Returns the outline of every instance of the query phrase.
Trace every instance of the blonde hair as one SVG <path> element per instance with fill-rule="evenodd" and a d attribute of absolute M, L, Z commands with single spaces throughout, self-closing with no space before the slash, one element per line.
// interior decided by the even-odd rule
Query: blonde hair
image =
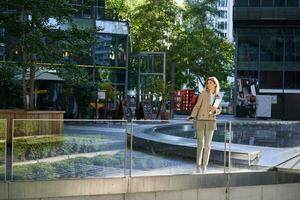
<path fill-rule="evenodd" d="M 215 77 L 208 77 L 206 81 L 205 82 L 205 89 L 208 91 L 207 83 L 209 80 L 215 83 L 216 84 L 215 93 L 218 94 L 219 94 L 220 90 L 220 85 L 218 79 Z"/>

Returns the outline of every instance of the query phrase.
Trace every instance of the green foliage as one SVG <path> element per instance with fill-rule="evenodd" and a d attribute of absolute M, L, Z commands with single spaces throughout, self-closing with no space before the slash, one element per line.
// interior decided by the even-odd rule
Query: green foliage
<path fill-rule="evenodd" d="M 111 82 L 105 82 L 100 84 L 100 88 L 101 90 L 105 90 L 106 92 L 106 97 L 108 101 L 112 101 L 114 98 L 118 93 L 118 92 L 113 86 Z"/>
<path fill-rule="evenodd" d="M 158 96 L 160 96 L 165 99 L 170 96 L 170 83 L 166 84 L 163 80 L 159 79 L 155 79 L 151 81 L 150 82 L 149 87 L 145 88 L 145 92 L 148 93 L 152 93 Z"/>
<path fill-rule="evenodd" d="M 127 20 L 128 18 L 128 13 L 130 13 L 130 8 L 128 2 L 129 1 L 123 0 L 108 0 L 104 3 L 106 3 L 106 14 L 110 14 L 108 15 L 114 20 Z"/>
<path fill-rule="evenodd" d="M 55 175 L 54 177 L 55 168 L 50 165 L 47 163 L 38 163 L 32 166 L 32 178 L 35 180 L 49 180 L 54 179 Z"/>
<path fill-rule="evenodd" d="M 0 165 L 3 164 L 4 164 L 5 158 L 5 141 L 1 141 L 0 144 Z M 1 170 L 0 172 L 1 174 Z"/>
<path fill-rule="evenodd" d="M 0 141 L 2 139 L 6 139 L 7 124 L 7 121 L 5 120 L 1 120 L 0 118 Z"/>
<path fill-rule="evenodd" d="M 180 28 L 178 21 L 179 7 L 177 7 L 174 0 L 146 0 L 139 5 L 131 12 L 130 17 L 130 21 L 132 26 L 131 30 L 132 36 L 132 46 L 134 49 L 134 51 L 166 51 L 170 45 L 173 38 L 176 34 L 173 33 Z"/>
<path fill-rule="evenodd" d="M 98 156 L 94 157 L 94 159 L 92 161 L 93 164 L 95 165 L 107 167 L 114 167 L 118 168 L 122 167 L 123 163 L 121 162 L 123 161 L 115 157 L 107 155 L 102 155 L 104 156 Z"/>
<path fill-rule="evenodd" d="M 36 137 L 18 138 L 14 139 L 13 145 L 14 151 L 14 161 L 36 160 L 49 157 L 53 157 L 59 155 L 68 155 L 78 153 L 83 153 L 101 151 L 106 149 L 110 147 L 106 143 L 106 138 L 99 136 L 85 136 L 87 135 L 81 137 L 79 136 L 74 137 L 70 136 L 54 136 Z M 1 157 L 1 145 L 0 143 L 0 159 Z"/>
<path fill-rule="evenodd" d="M 176 89 L 180 89 L 183 83 L 188 83 L 190 88 L 197 88 L 195 79 L 205 79 L 210 76 L 216 76 L 219 80 L 222 86 L 226 84 L 227 77 L 233 75 L 234 48 L 233 44 L 218 35 L 218 32 L 211 26 L 212 22 L 210 16 L 215 16 L 218 12 L 216 6 L 217 0 L 194 0 L 192 1 L 186 0 L 183 7 L 179 7 L 173 0 L 145 0 L 135 4 L 129 0 L 125 1 L 130 5 L 133 5 L 127 15 L 131 25 L 132 43 L 133 51 L 167 51 L 167 66 L 170 66 L 171 62 L 176 62 L 175 76 L 176 84 Z M 135 72 L 129 71 L 130 76 L 135 77 Z M 118 4 L 117 0 L 113 2 Z"/>
<path fill-rule="evenodd" d="M 97 93 L 96 93 L 98 86 L 92 83 L 89 79 L 89 75 L 87 69 L 79 67 L 76 67 L 72 65 L 67 65 L 63 68 L 58 69 L 58 75 L 63 78 L 66 82 L 65 87 L 65 94 L 64 94 L 67 98 L 66 103 L 68 106 L 71 96 L 75 96 L 78 106 L 79 118 L 84 118 L 89 115 L 90 112 L 89 107 L 89 103 L 96 99 L 96 97 Z"/>
<path fill-rule="evenodd" d="M 36 121 L 15 121 L 14 128 L 14 137 L 23 136 L 25 136 L 36 135 L 38 131 L 38 122 Z"/>
<path fill-rule="evenodd" d="M 222 85 L 227 82 L 227 77 L 233 75 L 234 51 L 234 47 L 232 43 L 217 35 L 217 31 L 208 25 L 210 22 L 207 16 L 211 16 L 217 13 L 215 8 L 216 2 L 215 0 L 206 0 L 204 1 L 187 1 L 185 6 L 183 26 L 183 31 L 180 32 L 180 37 L 174 42 L 170 52 L 172 59 L 176 61 L 176 70 L 189 68 L 189 73 L 184 74 L 177 72 L 179 76 L 176 80 L 178 85 L 184 81 L 184 79 L 195 80 L 196 78 L 204 80 L 211 76 L 216 76 Z"/>
<path fill-rule="evenodd" d="M 34 89 L 34 74 L 37 67 L 36 62 L 49 62 L 51 63 L 62 62 L 63 58 L 63 52 L 68 51 L 73 57 L 80 56 L 87 51 L 95 39 L 95 29 L 91 28 L 81 27 L 72 20 L 74 15 L 78 11 L 69 4 L 69 1 L 62 0 L 40 1 L 32 0 L 22 1 L 13 0 L 9 1 L 0 1 L 0 8 L 16 8 L 11 12 L 0 12 L 0 27 L 4 28 L 6 32 L 4 36 L 4 42 L 6 45 L 8 51 L 9 59 L 17 62 L 23 68 L 22 72 L 24 76 L 29 74 L 29 80 L 23 82 L 23 99 L 29 94 L 29 109 L 33 111 L 34 107 L 33 103 L 34 99 L 33 95 Z M 24 88 L 30 88 L 27 90 Z"/>
<path fill-rule="evenodd" d="M 11 64 L 5 63 L 7 64 L 1 64 L 0 67 L 0 109 L 5 109 L 13 107 L 17 107 L 21 105 L 22 105 L 22 100 L 21 96 L 22 92 L 21 85 L 21 81 L 17 79 L 16 75 L 21 72 Z"/>
<path fill-rule="evenodd" d="M 24 165 L 18 165 L 13 167 L 14 180 L 46 180 L 57 179 L 85 177 L 95 175 L 95 168 L 97 168 L 97 172 L 101 172 L 102 168 L 99 169 L 98 167 L 108 167 L 119 168 L 123 168 L 124 156 L 125 155 L 118 154 L 114 155 L 99 155 L 91 158 L 81 157 L 74 158 L 56 162 L 52 163 L 40 163 Z M 0 180 L 1 178 L 1 169 L 2 169 L 0 165 Z"/>

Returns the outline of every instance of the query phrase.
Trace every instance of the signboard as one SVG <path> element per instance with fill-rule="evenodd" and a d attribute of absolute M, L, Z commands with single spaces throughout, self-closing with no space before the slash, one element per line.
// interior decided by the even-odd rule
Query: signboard
<path fill-rule="evenodd" d="M 272 95 L 271 97 L 272 101 L 272 104 L 277 104 L 277 96 L 273 95 L 275 96 Z"/>
<path fill-rule="evenodd" d="M 256 98 L 257 105 L 256 108 L 256 117 L 271 117 L 271 108 L 272 100 L 272 96 L 268 95 L 257 95 Z"/>
<path fill-rule="evenodd" d="M 123 22 L 110 21 L 106 21 L 96 20 L 96 26 L 98 29 L 98 33 L 103 33 L 120 34 L 127 35 L 129 34 L 128 25 L 127 23 Z"/>
<path fill-rule="evenodd" d="M 106 99 L 106 94 L 104 90 L 99 90 L 97 94 L 97 98 L 100 99 L 104 99 L 102 100 Z"/>

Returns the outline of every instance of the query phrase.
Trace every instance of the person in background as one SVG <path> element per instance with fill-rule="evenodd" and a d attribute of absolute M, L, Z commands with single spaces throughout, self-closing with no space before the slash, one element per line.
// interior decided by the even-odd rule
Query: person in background
<path fill-rule="evenodd" d="M 237 95 L 237 104 L 238 106 L 242 106 L 246 104 L 246 99 L 244 97 L 244 93 L 242 92 L 238 92 Z"/>
<path fill-rule="evenodd" d="M 186 119 L 189 120 L 195 119 L 194 120 L 197 132 L 197 162 L 196 160 L 197 167 L 197 171 L 202 173 L 206 171 L 210 155 L 211 147 L 211 143 L 213 134 L 217 127 L 216 122 L 216 115 L 221 114 L 221 105 L 217 108 L 212 106 L 215 100 L 219 95 L 220 87 L 219 82 L 216 77 L 209 77 L 205 83 L 205 88 L 201 94 L 198 98 L 197 102 L 193 109 L 191 115 Z"/>

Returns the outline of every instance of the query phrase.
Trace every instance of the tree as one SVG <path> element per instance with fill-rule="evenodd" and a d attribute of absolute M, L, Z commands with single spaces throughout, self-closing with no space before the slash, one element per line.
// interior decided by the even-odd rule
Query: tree
<path fill-rule="evenodd" d="M 161 111 L 166 111 L 166 102 L 169 98 L 170 100 L 171 92 L 171 86 L 170 82 L 166 83 L 161 79 L 152 79 L 149 84 L 148 87 L 145 88 L 145 94 L 149 93 L 156 96 L 160 101 L 156 118 L 158 118 L 159 115 Z"/>
<path fill-rule="evenodd" d="M 131 24 L 131 44 L 133 52 L 144 51 L 163 51 L 167 52 L 167 66 L 170 66 L 171 62 L 176 62 L 176 68 L 175 72 L 176 82 L 176 88 L 180 89 L 183 83 L 188 83 L 191 88 L 196 88 L 197 86 L 195 79 L 202 81 L 211 76 L 216 76 L 220 81 L 223 86 L 227 82 L 227 76 L 233 75 L 233 66 L 234 48 L 233 44 L 218 35 L 218 31 L 213 28 L 212 21 L 212 16 L 218 14 L 217 7 L 217 0 L 186 0 L 183 7 L 178 6 L 174 0 L 142 0 L 137 3 L 133 3 L 133 0 L 109 0 L 109 5 L 114 5 L 115 8 L 121 8 L 123 19 L 128 19 Z M 123 5 L 129 5 L 127 11 Z M 131 62 L 131 67 L 135 64 Z M 131 70 L 130 74 L 135 74 Z"/>
<path fill-rule="evenodd" d="M 198 79 L 203 85 L 205 80 L 210 76 L 216 76 L 223 85 L 227 82 L 227 77 L 233 74 L 234 48 L 233 44 L 228 41 L 224 38 L 218 36 L 217 32 L 211 24 L 209 16 L 217 15 L 216 4 L 216 0 L 209 0 L 199 1 L 193 0 L 195 1 L 186 1 L 185 8 L 183 15 L 183 28 L 177 40 L 173 42 L 170 51 L 172 59 L 176 61 L 178 70 L 180 68 L 185 70 L 188 68 L 189 73 L 182 74 L 176 73 L 181 76 L 176 80 L 191 79 L 191 76 Z"/>
<path fill-rule="evenodd" d="M 130 21 L 132 26 L 131 29 L 133 51 L 137 52 L 140 51 L 167 51 L 170 45 L 173 36 L 177 34 L 173 33 L 180 27 L 178 21 L 179 8 L 176 4 L 174 0 L 146 0 L 142 4 L 138 5 L 132 12 L 130 16 Z"/>
<path fill-rule="evenodd" d="M 34 94 L 35 72 L 39 66 L 38 62 L 47 62 L 52 63 L 61 62 L 63 53 L 68 52 L 67 54 L 73 56 L 83 53 L 82 49 L 85 49 L 92 44 L 96 30 L 86 29 L 79 29 L 72 20 L 73 15 L 78 11 L 72 7 L 67 0 L 53 0 L 49 1 L 43 0 L 11 0 L 9 1 L 1 1 L 0 6 L 2 8 L 7 8 L 7 10 L 3 9 L 0 13 L 0 27 L 5 30 L 5 40 L 7 55 L 8 59 L 17 62 L 22 69 L 23 97 L 23 101 L 24 109 L 29 110 L 34 110 Z"/>
<path fill-rule="evenodd" d="M 110 1 L 106 1 L 106 12 L 107 12 L 111 15 L 114 20 L 127 20 L 128 18 L 128 14 L 130 13 L 130 9 L 129 2 L 128 0 L 108 0 Z"/>
<path fill-rule="evenodd" d="M 18 69 L 13 67 L 12 64 L 3 64 L 0 68 L 0 109 L 5 109 L 13 107 L 16 107 L 22 104 L 22 100 L 20 97 L 22 92 L 22 88 L 20 83 L 17 79 Z"/>

